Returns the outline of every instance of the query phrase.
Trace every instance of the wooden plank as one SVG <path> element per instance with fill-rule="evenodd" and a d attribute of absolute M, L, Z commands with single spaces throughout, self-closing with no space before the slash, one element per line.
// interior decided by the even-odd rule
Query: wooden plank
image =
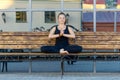
<path fill-rule="evenodd" d="M 30 53 L 26 52 L 27 53 L 0 53 L 0 56 L 48 56 L 46 55 L 51 56 L 49 55 L 54 56 L 62 56 L 58 53 L 40 53 L 42 52 L 38 53 L 39 52 L 35 53 L 37 52 Z M 71 55 L 84 56 L 120 56 L 120 53 L 117 53 L 111 52 L 112 53 L 108 52 L 110 53 L 106 52 L 95 52 L 97 53 L 93 52 L 83 52 L 79 53 L 71 53 L 67 55 Z"/>
<path fill-rule="evenodd" d="M 94 44 L 98 45 L 96 44 L 101 45 L 114 45 L 118 44 L 116 45 L 120 44 L 120 41 L 75 41 L 75 44 L 81 45 L 84 44 L 88 45 L 86 44 L 91 45 L 96 45 Z M 71 41 L 71 43 L 72 43 L 72 42 Z M 74 43 L 73 42 L 73 44 L 74 44 Z"/>
<path fill-rule="evenodd" d="M 84 48 L 82 49 L 104 49 L 102 50 L 109 49 L 120 49 L 120 46 L 110 45 L 80 45 Z"/>
<path fill-rule="evenodd" d="M 28 45 L 24 44 L 26 45 L 21 44 L 20 46 L 20 44 L 16 45 L 12 44 L 13 45 L 0 45 L 0 49 L 37 49 L 44 45 L 49 45 L 53 46 L 55 44 L 43 44 L 39 45 L 35 44 L 31 45 Z"/>
<path fill-rule="evenodd" d="M 0 35 L 5 35 L 3 36 L 7 35 L 11 35 L 13 36 L 22 35 L 20 36 L 25 35 L 42 35 L 40 36 L 48 35 L 50 33 L 46 31 L 41 31 L 43 32 L 0 32 Z"/>
<path fill-rule="evenodd" d="M 23 36 L 21 35 L 26 35 L 35 36 L 33 35 L 39 36 L 37 35 L 42 36 L 46 36 L 44 35 L 48 36 L 49 32 L 45 32 L 47 31 L 43 32 L 0 32 L 0 35 L 5 35 L 3 36 L 8 35 L 17 36 L 18 35 Z M 76 36 L 78 35 L 82 36 L 80 35 L 120 35 L 120 32 L 75 32 Z"/>
<path fill-rule="evenodd" d="M 39 48 L 44 45 L 55 45 L 53 44 L 43 44 L 39 45 L 35 44 L 31 45 L 28 45 L 24 44 L 26 45 L 22 45 L 18 44 L 20 45 L 0 45 L 0 48 L 3 49 L 23 49 L 21 48 L 25 49 L 28 48 L 32 49 L 35 48 Z M 118 45 L 79 45 L 81 46 L 85 49 L 120 49 L 120 46 Z"/>
<path fill-rule="evenodd" d="M 77 37 L 79 34 L 79 36 L 86 35 L 90 35 L 88 36 L 93 35 L 105 35 L 103 36 L 108 35 L 115 35 L 120 36 L 120 32 L 77 32 L 75 33 Z"/>
<path fill-rule="evenodd" d="M 8 35 L 10 36 L 0 36 L 0 41 L 6 40 L 7 41 L 13 40 L 11 41 L 17 40 L 21 41 L 22 40 L 44 40 L 48 39 L 48 36 L 12 36 Z"/>
<path fill-rule="evenodd" d="M 49 55 L 54 56 L 62 56 L 58 53 L 44 53 L 38 52 L 40 53 L 36 52 L 38 53 L 34 52 L 30 53 L 28 52 L 24 52 L 20 53 L 22 52 L 18 53 L 19 52 L 15 53 L 17 52 L 12 53 L 8 53 L 4 52 L 6 53 L 0 53 L 0 56 L 41 56 L 39 55 L 45 56 Z"/>
<path fill-rule="evenodd" d="M 40 44 L 38 45 L 45 44 L 49 44 L 49 41 L 45 40 L 39 41 L 31 41 L 27 40 L 29 41 L 0 41 L 0 45 L 12 45 L 12 44 L 16 45 L 14 44 L 19 45 L 23 45 L 21 44 L 25 45 L 32 44 L 30 45 L 35 44 Z"/>
<path fill-rule="evenodd" d="M 72 53 L 69 55 L 73 55 L 84 56 L 120 56 L 120 53 L 108 52 L 110 53 L 106 52 L 83 52 L 79 53 Z"/>
<path fill-rule="evenodd" d="M 3 49 L 26 49 L 31 48 L 31 45 L 0 45 L 0 48 Z"/>
<path fill-rule="evenodd" d="M 0 35 L 0 41 L 25 41 L 26 40 L 27 41 L 32 40 L 30 41 L 42 40 L 40 41 L 45 40 L 49 40 L 47 36 L 41 37 L 43 36 L 36 36 L 38 37 L 35 36 L 31 37 L 27 36 L 29 37 L 22 36 L 24 37 L 18 36 L 12 36 L 6 37 L 2 36 L 2 38 Z M 81 36 L 83 37 L 78 37 L 74 40 L 79 41 L 80 40 L 81 41 L 85 41 L 83 40 L 90 41 L 99 41 L 103 40 L 108 41 L 116 41 L 114 40 L 119 41 L 120 41 L 120 36 Z"/>

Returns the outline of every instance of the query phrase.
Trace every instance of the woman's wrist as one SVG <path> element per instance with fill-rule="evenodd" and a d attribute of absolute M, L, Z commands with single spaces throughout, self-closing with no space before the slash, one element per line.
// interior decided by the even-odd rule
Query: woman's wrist
<path fill-rule="evenodd" d="M 65 34 L 61 35 L 64 36 L 65 36 Z"/>
<path fill-rule="evenodd" d="M 59 37 L 63 36 L 63 34 L 59 34 Z"/>
<path fill-rule="evenodd" d="M 58 34 L 58 37 L 60 37 L 60 34 Z"/>
<path fill-rule="evenodd" d="M 67 34 L 63 34 L 64 37 L 68 37 L 69 39 L 69 35 Z"/>

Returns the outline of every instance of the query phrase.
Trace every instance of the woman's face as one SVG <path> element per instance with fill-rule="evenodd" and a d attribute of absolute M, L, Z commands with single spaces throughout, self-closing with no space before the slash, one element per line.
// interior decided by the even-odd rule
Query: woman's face
<path fill-rule="evenodd" d="M 60 24 L 65 24 L 66 19 L 64 15 L 62 13 L 60 16 L 59 14 L 58 21 Z"/>

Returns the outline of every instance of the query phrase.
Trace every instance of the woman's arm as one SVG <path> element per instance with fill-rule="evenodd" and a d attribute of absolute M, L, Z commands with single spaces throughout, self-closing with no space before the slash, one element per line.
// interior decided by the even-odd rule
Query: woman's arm
<path fill-rule="evenodd" d="M 75 38 L 75 34 L 71 27 L 68 27 L 69 33 L 71 34 L 63 34 L 64 37 L 73 38 Z"/>
<path fill-rule="evenodd" d="M 59 34 L 54 34 L 56 29 L 56 27 L 53 27 L 50 31 L 50 32 L 48 36 L 48 38 L 51 38 L 49 39 L 54 38 L 60 37 L 59 36 Z"/>

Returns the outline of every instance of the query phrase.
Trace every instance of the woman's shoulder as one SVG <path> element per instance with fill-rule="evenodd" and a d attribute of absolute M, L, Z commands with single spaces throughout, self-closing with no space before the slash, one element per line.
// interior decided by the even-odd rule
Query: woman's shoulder
<path fill-rule="evenodd" d="M 59 25 L 54 25 L 50 28 L 53 29 L 51 28 L 55 28 Z"/>
<path fill-rule="evenodd" d="M 54 25 L 49 29 L 47 30 L 50 31 L 50 30 L 55 28 L 59 25 Z"/>
<path fill-rule="evenodd" d="M 71 29 L 72 27 L 72 25 L 66 25 L 67 30 L 68 29 Z"/>
<path fill-rule="evenodd" d="M 71 25 L 65 25 L 68 27 L 74 27 Z"/>
<path fill-rule="evenodd" d="M 72 25 L 65 25 L 68 27 L 76 31 L 80 31 Z"/>

